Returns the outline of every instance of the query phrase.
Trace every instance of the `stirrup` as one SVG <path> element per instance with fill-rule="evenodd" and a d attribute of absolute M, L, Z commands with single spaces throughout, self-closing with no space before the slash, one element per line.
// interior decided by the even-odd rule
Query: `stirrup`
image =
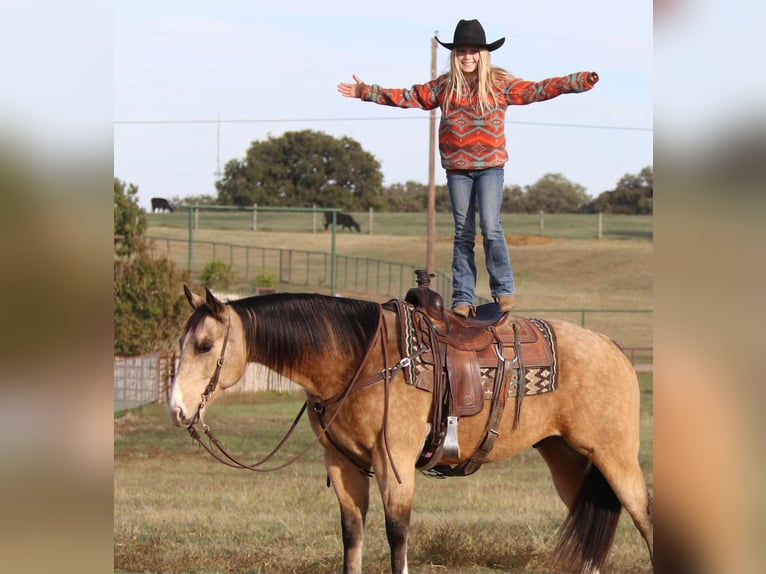
<path fill-rule="evenodd" d="M 447 416 L 447 427 L 442 456 L 449 458 L 459 458 L 460 454 L 460 451 L 458 439 L 458 416 Z"/>

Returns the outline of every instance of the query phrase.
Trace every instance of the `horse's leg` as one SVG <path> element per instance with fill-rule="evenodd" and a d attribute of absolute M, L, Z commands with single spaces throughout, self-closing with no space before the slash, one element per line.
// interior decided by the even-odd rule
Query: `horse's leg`
<path fill-rule="evenodd" d="M 569 510 L 571 509 L 582 484 L 588 466 L 590 462 L 586 457 L 573 449 L 560 436 L 546 438 L 535 447 L 548 465 L 556 491 Z"/>
<path fill-rule="evenodd" d="M 586 477 L 594 479 L 591 486 L 596 496 L 608 498 L 601 498 L 606 507 L 610 506 L 609 497 L 615 497 L 631 517 L 636 527 L 646 542 L 652 560 L 653 562 L 653 518 L 652 499 L 647 488 L 637 455 L 638 436 L 613 434 L 610 439 L 591 451 L 590 460 L 603 476 L 600 481 L 593 470 L 589 470 Z M 577 470 L 578 463 L 569 460 L 570 458 L 588 460 L 585 456 L 574 451 L 572 447 L 562 439 L 557 439 L 558 444 L 547 439 L 541 446 L 546 445 L 541 453 L 550 467 L 557 466 L 559 474 L 574 473 L 569 482 L 576 484 L 574 474 Z M 567 502 L 559 486 L 557 485 L 560 496 Z M 583 473 L 579 471 L 580 482 L 583 483 Z M 563 490 L 568 493 L 570 489 L 564 485 Z M 607 484 L 598 484 L 605 479 Z M 614 494 L 607 492 L 610 487 Z M 634 452 L 635 456 L 625 455 Z M 567 454 L 567 449 L 573 453 Z"/>
<path fill-rule="evenodd" d="M 548 465 L 557 491 L 569 510 L 555 553 L 555 559 L 581 572 L 597 574 L 606 559 L 616 530 L 621 508 L 625 506 L 624 501 L 596 463 L 572 447 L 562 437 L 550 437 L 537 445 L 538 450 Z M 645 531 L 636 523 L 645 539 Z"/>
<path fill-rule="evenodd" d="M 326 448 L 325 453 L 325 460 L 328 476 L 334 489 L 340 505 L 342 533 L 344 552 L 344 574 L 360 574 L 362 570 L 362 561 L 365 521 L 369 505 L 369 477 L 363 473 L 345 457 L 332 448 Z"/>
<path fill-rule="evenodd" d="M 392 574 L 407 574 L 408 570 L 407 559 L 408 537 L 414 493 L 415 477 L 415 471 L 414 464 L 405 467 L 397 466 L 401 482 L 399 484 L 390 467 L 386 466 L 384 470 L 376 469 L 378 484 L 381 494 L 385 516 L 387 537 L 391 554 L 391 566 Z"/>
<path fill-rule="evenodd" d="M 393 406 L 391 412 L 397 414 L 397 418 L 389 427 L 389 449 L 386 445 L 385 436 L 378 441 L 373 452 L 373 466 L 381 496 L 385 516 L 387 537 L 390 549 L 392 574 L 408 574 L 407 554 L 409 530 L 415 486 L 416 469 L 415 464 L 422 445 L 426 425 L 422 420 L 422 413 L 418 413 L 418 407 L 427 407 L 430 402 L 430 397 L 424 394 L 415 396 L 415 400 L 408 400 Z"/>
<path fill-rule="evenodd" d="M 630 460 L 620 456 L 607 458 L 597 452 L 594 458 L 594 463 L 598 466 L 622 505 L 631 517 L 635 525 L 645 540 L 652 560 L 653 560 L 653 502 L 637 459 Z"/>

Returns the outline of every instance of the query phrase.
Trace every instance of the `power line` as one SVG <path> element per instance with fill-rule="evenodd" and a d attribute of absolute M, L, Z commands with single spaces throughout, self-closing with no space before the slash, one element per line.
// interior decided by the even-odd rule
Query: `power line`
<path fill-rule="evenodd" d="M 429 117 L 407 116 L 388 116 L 384 117 L 352 117 L 318 118 L 244 119 L 233 119 L 187 120 L 183 119 L 177 120 L 114 120 L 113 125 L 176 125 L 233 124 L 282 123 L 340 122 L 377 121 L 405 120 L 412 121 L 427 121 Z M 648 127 L 626 126 L 615 126 L 592 124 L 581 124 L 550 122 L 506 120 L 505 124 L 528 125 L 573 128 L 611 130 L 652 132 L 654 128 Z"/>

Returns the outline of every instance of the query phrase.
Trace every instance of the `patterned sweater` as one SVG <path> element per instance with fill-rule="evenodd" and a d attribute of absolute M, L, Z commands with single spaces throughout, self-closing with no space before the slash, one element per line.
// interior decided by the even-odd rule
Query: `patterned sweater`
<path fill-rule="evenodd" d="M 442 112 L 439 129 L 439 146 L 442 167 L 448 170 L 474 170 L 504 166 L 508 159 L 505 135 L 505 113 L 508 105 L 522 105 L 547 100 L 566 93 L 575 93 L 589 90 L 596 84 L 591 79 L 591 72 L 580 72 L 561 77 L 556 77 L 535 82 L 515 78 L 500 84 L 496 94 L 498 105 L 482 116 L 474 107 L 478 96 L 465 91 L 456 105 L 452 105 L 445 114 L 444 109 L 447 75 L 443 75 L 427 83 L 415 85 L 408 89 L 388 89 L 375 85 L 364 85 L 361 94 L 361 100 L 391 106 L 429 110 L 441 108 Z"/>

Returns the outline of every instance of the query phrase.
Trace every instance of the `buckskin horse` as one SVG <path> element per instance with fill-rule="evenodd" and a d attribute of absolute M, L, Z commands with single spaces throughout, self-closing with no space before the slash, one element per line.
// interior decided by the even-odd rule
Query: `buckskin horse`
<path fill-rule="evenodd" d="M 533 446 L 548 465 L 556 491 L 569 509 L 554 554 L 557 567 L 584 574 L 598 573 L 608 556 L 622 507 L 626 510 L 645 540 L 653 562 L 652 500 L 639 465 L 639 389 L 634 367 L 615 342 L 605 336 L 566 321 L 528 319 L 507 313 L 468 321 L 446 310 L 438 294 L 420 281 L 403 299 L 383 303 L 313 294 L 270 294 L 223 302 L 207 290 L 204 298 L 183 287 L 193 311 L 182 332 L 180 361 L 167 404 L 174 424 L 185 428 L 218 459 L 232 466 L 257 470 L 282 444 L 261 462 L 248 466 L 230 456 L 204 423 L 204 410 L 211 395 L 240 381 L 249 362 L 261 364 L 304 387 L 310 423 L 324 449 L 326 472 L 340 505 L 345 574 L 361 572 L 365 519 L 369 504 L 370 476 L 376 477 L 382 499 L 393 574 L 406 573 L 408 536 L 417 471 L 444 476 L 466 476 L 486 463 L 506 458 Z M 199 424 L 210 440 L 205 444 L 196 429 Z"/>

